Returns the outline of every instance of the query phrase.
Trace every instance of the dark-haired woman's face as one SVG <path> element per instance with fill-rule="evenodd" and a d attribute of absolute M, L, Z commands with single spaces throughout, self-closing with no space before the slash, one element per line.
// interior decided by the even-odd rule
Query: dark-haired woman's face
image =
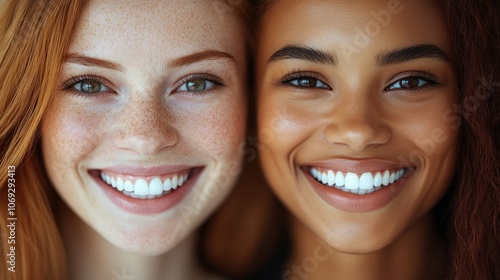
<path fill-rule="evenodd" d="M 457 146 L 457 131 L 452 120 L 446 113 L 457 101 L 456 79 L 452 65 L 452 55 L 447 28 L 438 6 L 431 1 L 310 1 L 274 1 L 264 15 L 259 30 L 257 51 L 258 107 L 259 136 L 262 147 L 262 162 L 267 178 L 279 197 L 296 216 L 312 230 L 338 250 L 350 252 L 371 252 L 386 246 L 426 215 L 442 196 L 449 185 L 454 172 Z"/>

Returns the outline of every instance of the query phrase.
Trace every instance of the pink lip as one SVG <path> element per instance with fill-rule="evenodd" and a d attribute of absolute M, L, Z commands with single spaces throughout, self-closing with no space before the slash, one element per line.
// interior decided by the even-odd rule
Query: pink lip
<path fill-rule="evenodd" d="M 173 168 L 167 168 L 154 169 L 162 173 L 172 173 L 183 170 L 189 169 L 193 169 L 189 178 L 180 188 L 160 197 L 152 199 L 137 199 L 123 194 L 119 191 L 106 184 L 105 182 L 101 180 L 98 170 L 93 170 L 89 172 L 109 200 L 120 209 L 133 214 L 142 215 L 151 215 L 161 213 L 178 205 L 186 196 L 192 188 L 201 174 L 202 168 L 181 168 L 177 167 Z M 117 168 L 106 168 L 118 173 L 130 174 L 131 173 L 138 176 L 152 176 L 153 169 L 133 168 Z"/>
<path fill-rule="evenodd" d="M 308 166 L 312 167 L 319 167 L 337 171 L 359 173 L 379 171 L 389 169 L 407 168 L 407 173 L 397 181 L 390 185 L 382 188 L 371 193 L 362 195 L 350 193 L 332 187 L 326 186 L 318 182 L 310 175 L 308 167 L 301 168 L 314 191 L 329 205 L 337 209 L 348 212 L 368 212 L 377 210 L 387 205 L 396 198 L 399 193 L 404 189 L 407 181 L 414 171 L 413 167 L 404 166 L 398 163 L 384 160 L 372 159 L 358 160 L 334 159 L 332 160 L 309 163 Z"/>
<path fill-rule="evenodd" d="M 408 167 L 396 162 L 386 160 L 376 159 L 365 159 L 361 160 L 343 159 L 330 159 L 332 160 L 320 161 L 313 162 L 306 165 L 313 167 L 318 167 L 332 170 L 337 171 L 357 173 L 370 172 L 374 172 L 388 169 L 390 170 L 394 169 L 398 169 Z"/>

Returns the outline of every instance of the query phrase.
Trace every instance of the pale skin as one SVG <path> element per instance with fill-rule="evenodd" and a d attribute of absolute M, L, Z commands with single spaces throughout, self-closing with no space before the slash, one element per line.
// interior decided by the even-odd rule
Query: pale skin
<path fill-rule="evenodd" d="M 53 105 L 42 124 L 42 148 L 46 169 L 52 184 L 62 199 L 56 213 L 69 261 L 70 279 L 111 279 L 123 273 L 139 279 L 209 279 L 214 276 L 203 269 L 196 259 L 196 230 L 226 197 L 234 184 L 241 168 L 243 154 L 239 148 L 244 140 L 246 112 L 245 82 L 246 72 L 245 39 L 236 10 L 219 1 L 184 0 L 180 1 L 91 1 L 84 10 L 63 64 Z M 184 183 L 159 197 L 132 198 L 101 178 L 103 172 L 134 182 L 145 180 L 151 190 L 152 180 L 167 178 L 177 181 L 186 173 Z M 177 194 L 177 199 L 169 199 Z"/>
<path fill-rule="evenodd" d="M 431 211 L 450 185 L 455 169 L 458 130 L 443 115 L 457 100 L 456 80 L 448 30 L 438 7 L 431 1 L 283 1 L 277 0 L 265 11 L 258 33 L 257 60 L 258 122 L 262 147 L 261 158 L 264 172 L 273 190 L 292 213 L 291 229 L 293 251 L 284 269 L 284 279 L 444 279 L 446 266 L 445 247 L 437 231 Z M 366 194 L 354 194 L 316 176 L 312 168 L 326 174 L 330 171 L 343 173 L 341 185 L 346 190 L 347 172 L 359 179 L 364 172 L 374 174 L 384 170 L 401 170 L 401 176 L 392 183 Z M 350 180 L 349 188 L 357 185 Z"/>

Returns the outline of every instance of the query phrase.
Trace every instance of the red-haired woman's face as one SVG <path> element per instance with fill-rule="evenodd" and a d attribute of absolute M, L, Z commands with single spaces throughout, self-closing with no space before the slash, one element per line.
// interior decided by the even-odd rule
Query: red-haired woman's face
<path fill-rule="evenodd" d="M 118 247 L 128 251 L 150 254 L 163 253 L 173 247 L 201 224 L 229 192 L 240 171 L 242 155 L 239 149 L 244 139 L 246 113 L 244 80 L 246 76 L 245 38 L 235 9 L 228 6 L 221 12 L 224 2 L 206 1 L 92 1 L 83 13 L 62 68 L 54 105 L 44 121 L 42 137 L 44 161 L 50 178 L 57 191 L 74 212 L 101 235 Z"/>
<path fill-rule="evenodd" d="M 457 132 L 452 121 L 443 114 L 457 102 L 456 80 L 451 61 L 452 57 L 447 28 L 437 6 L 431 1 L 321 1 L 277 0 L 265 12 L 259 29 L 257 52 L 258 121 L 263 169 L 274 191 L 293 213 L 313 231 L 340 251 L 353 252 L 372 252 L 389 244 L 428 213 L 447 189 L 454 173 L 457 145 Z"/>

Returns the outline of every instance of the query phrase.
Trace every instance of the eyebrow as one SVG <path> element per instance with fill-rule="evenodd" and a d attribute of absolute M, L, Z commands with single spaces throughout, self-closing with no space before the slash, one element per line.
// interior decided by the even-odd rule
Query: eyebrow
<path fill-rule="evenodd" d="M 179 67 L 191 64 L 205 60 L 210 60 L 223 58 L 228 59 L 235 61 L 234 57 L 228 53 L 214 50 L 208 50 L 177 58 L 172 60 L 167 63 L 169 68 Z M 65 62 L 69 63 L 73 63 L 80 64 L 86 66 L 91 66 L 100 67 L 123 72 L 125 68 L 119 64 L 114 62 L 96 58 L 90 57 L 76 53 L 70 53 L 65 56 Z"/>
<path fill-rule="evenodd" d="M 235 62 L 235 58 L 230 54 L 225 52 L 214 50 L 208 50 L 199 52 L 188 55 L 178 58 L 171 60 L 167 63 L 167 68 L 172 68 L 179 67 L 195 63 L 206 60 L 224 59 L 228 59 Z"/>
<path fill-rule="evenodd" d="M 421 45 L 416 45 L 385 52 L 379 54 L 376 58 L 376 62 L 378 66 L 382 66 L 390 64 L 394 64 L 422 58 L 433 58 L 449 62 L 449 59 L 446 53 L 440 48 L 435 45 L 429 44 L 419 44 Z"/>
<path fill-rule="evenodd" d="M 330 54 L 310 47 L 299 45 L 287 45 L 272 54 L 269 59 L 269 62 L 271 62 L 288 59 L 298 59 L 305 60 L 317 63 L 328 64 L 335 66 L 337 62 L 335 55 Z"/>
<path fill-rule="evenodd" d="M 124 71 L 124 69 L 120 64 L 113 62 L 100 59 L 86 56 L 80 54 L 74 53 L 70 53 L 65 56 L 65 61 L 69 63 L 73 63 L 80 64 L 86 66 L 92 66 L 105 68 L 118 71 Z"/>

